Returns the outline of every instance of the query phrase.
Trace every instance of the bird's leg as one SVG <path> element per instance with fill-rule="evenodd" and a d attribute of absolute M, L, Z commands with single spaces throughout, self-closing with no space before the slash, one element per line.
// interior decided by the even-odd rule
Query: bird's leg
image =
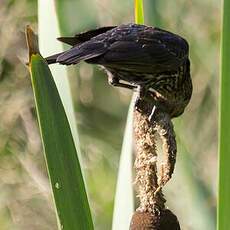
<path fill-rule="evenodd" d="M 126 88 L 128 89 L 132 89 L 136 88 L 136 86 L 124 83 L 121 83 L 119 78 L 115 76 L 111 75 L 109 75 L 108 78 L 108 83 L 113 86 Z"/>

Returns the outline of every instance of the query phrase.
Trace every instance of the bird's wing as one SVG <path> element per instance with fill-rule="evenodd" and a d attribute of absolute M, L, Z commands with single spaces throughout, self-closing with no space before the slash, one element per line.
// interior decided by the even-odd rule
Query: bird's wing
<path fill-rule="evenodd" d="M 188 57 L 188 45 L 186 41 L 180 37 L 171 33 L 157 29 L 149 31 L 145 31 L 141 34 L 135 35 L 135 33 L 131 33 L 128 35 L 120 36 L 107 34 L 107 36 L 95 37 L 96 34 L 102 33 L 107 29 L 101 28 L 93 32 L 87 32 L 80 35 L 77 40 L 83 42 L 57 56 L 53 56 L 56 62 L 67 65 L 76 64 L 81 61 L 84 60 L 90 63 L 99 64 L 116 69 L 121 69 L 130 71 L 150 73 L 158 73 L 176 70 L 181 66 Z"/>
<path fill-rule="evenodd" d="M 70 37 L 62 37 L 56 38 L 60 41 L 67 44 L 74 46 L 82 43 L 87 41 L 96 36 L 106 32 L 110 30 L 115 28 L 117 26 L 106 26 L 108 27 L 103 27 L 92 30 L 86 31 L 88 32 L 84 32 L 74 35 L 76 36 Z"/>
<path fill-rule="evenodd" d="M 129 39 L 121 41 L 116 41 L 109 47 L 107 52 L 102 55 L 92 59 L 88 60 L 88 62 L 101 64 L 109 67 L 139 72 L 148 72 L 152 73 L 163 72 L 177 70 L 179 66 L 181 66 L 188 57 L 188 45 L 186 41 L 178 36 L 177 37 L 163 34 L 164 36 L 160 35 L 160 36 L 141 37 L 137 40 Z"/>

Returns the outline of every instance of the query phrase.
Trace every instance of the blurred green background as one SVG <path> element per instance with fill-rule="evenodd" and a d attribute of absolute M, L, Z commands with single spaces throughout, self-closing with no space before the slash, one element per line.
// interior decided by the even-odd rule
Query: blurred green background
<path fill-rule="evenodd" d="M 194 88 L 191 102 L 182 117 L 174 120 L 178 143 L 178 154 L 176 168 L 173 178 L 164 189 L 168 207 L 176 213 L 183 230 L 215 230 L 217 155 L 217 136 L 218 116 L 219 58 L 220 13 L 220 2 L 216 0 L 178 0 L 172 1 L 144 0 L 145 8 L 145 24 L 158 26 L 183 36 L 189 41 L 192 75 Z M 24 32 L 25 25 L 30 24 L 37 31 L 37 0 L 0 0 L 0 120 L 0 230 L 17 230 L 21 229 L 40 230 L 57 230 L 56 222 L 50 189 L 43 157 L 40 137 L 34 107 L 33 95 L 27 68 L 23 63 L 26 57 L 26 50 Z M 113 205 L 120 151 L 127 112 L 131 96 L 130 91 L 109 86 L 104 72 L 97 67 L 82 63 L 78 66 L 68 67 L 70 84 L 73 96 L 83 158 L 83 163 L 92 211 L 96 229 L 105 230 L 111 229 Z M 70 35 L 82 31 L 100 26 L 127 23 L 134 20 L 133 1 L 113 0 L 64 0 L 57 3 L 57 10 L 61 16 L 60 23 L 64 24 L 61 34 Z"/>

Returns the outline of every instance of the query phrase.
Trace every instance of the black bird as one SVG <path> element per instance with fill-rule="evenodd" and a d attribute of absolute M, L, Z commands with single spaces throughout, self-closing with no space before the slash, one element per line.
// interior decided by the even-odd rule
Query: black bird
<path fill-rule="evenodd" d="M 155 104 L 172 117 L 176 117 L 182 114 L 190 100 L 192 92 L 192 84 L 190 75 L 189 46 L 186 40 L 179 36 L 170 32 L 155 27 L 133 24 L 105 27 L 78 34 L 73 37 L 61 37 L 57 39 L 72 46 L 69 50 L 51 56 L 46 58 L 48 64 L 57 63 L 67 65 L 76 64 L 83 60 L 88 63 L 101 65 L 106 71 L 108 76 L 108 80 L 111 85 L 133 89 L 138 88 L 140 93 L 140 97 L 147 98 L 146 94 Z"/>

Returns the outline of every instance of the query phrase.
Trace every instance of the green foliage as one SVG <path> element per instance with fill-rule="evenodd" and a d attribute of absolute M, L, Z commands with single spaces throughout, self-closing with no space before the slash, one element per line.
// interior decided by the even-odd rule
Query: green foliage
<path fill-rule="evenodd" d="M 114 203 L 113 224 L 113 230 L 128 229 L 129 227 L 135 204 L 134 205 L 133 178 L 132 172 L 133 164 L 133 113 L 134 107 L 135 97 L 134 95 L 130 105 L 128 113 L 126 125 L 124 134 L 121 154 L 120 159 L 118 174 L 117 181 L 115 199 Z"/>
<path fill-rule="evenodd" d="M 97 25 L 97 17 L 96 12 L 95 1 L 91 0 L 86 0 L 88 1 L 82 0 L 65 0 L 67 1 L 59 0 L 53 0 L 55 3 L 55 8 L 61 35 L 65 36 L 69 35 L 71 36 L 75 33 L 84 31 L 87 28 L 95 28 Z"/>
<path fill-rule="evenodd" d="M 219 66 L 218 59 L 220 26 L 220 1 L 195 0 L 191 2 L 186 0 L 167 1 L 153 0 L 144 0 L 145 10 L 145 23 L 163 28 L 183 36 L 188 40 L 190 47 L 191 68 L 194 90 L 191 102 L 180 119 L 181 127 L 177 125 L 178 149 L 176 168 L 174 177 L 165 188 L 167 204 L 178 216 L 182 229 L 198 230 L 213 229 L 215 220 L 216 197 L 217 127 L 217 113 L 219 78 Z M 40 137 L 34 112 L 34 104 L 30 81 L 27 70 L 16 56 L 21 56 L 21 51 L 26 52 L 24 38 L 21 32 L 27 23 L 41 30 L 41 25 L 37 25 L 37 0 L 29 0 L 21 1 L 11 0 L 1 2 L 0 13 L 1 26 L 0 31 L 1 48 L 0 57 L 0 148 L 1 198 L 0 216 L 1 230 L 16 229 L 52 230 L 56 228 L 56 221 L 53 207 L 50 197 L 50 189 L 46 176 L 46 170 L 40 143 Z M 108 86 L 105 73 L 98 68 L 81 62 L 78 66 L 67 67 L 74 104 L 74 110 L 80 135 L 83 165 L 91 206 L 94 221 L 95 229 L 106 230 L 111 229 L 113 204 L 119 157 L 128 105 L 130 101 L 131 91 Z M 58 18 L 64 20 L 63 24 L 59 23 L 62 36 L 68 36 L 97 26 L 116 25 L 130 22 L 133 18 L 133 1 L 115 0 L 65 0 L 55 0 L 61 2 Z M 59 45 L 55 38 L 61 34 L 55 35 L 51 31 L 53 27 L 51 12 L 47 7 L 41 7 L 42 12 L 48 11 L 48 19 L 44 19 L 44 25 L 48 28 L 44 34 L 38 33 L 40 39 L 45 39 L 47 53 L 41 50 L 43 56 L 62 51 L 54 46 L 52 52 L 48 46 Z M 52 65 L 52 69 L 57 69 L 53 77 L 59 80 L 61 86 L 66 84 L 65 77 L 60 70 L 62 66 Z M 60 96 L 69 90 L 63 87 Z M 45 5 L 52 1 L 43 0 Z M 186 147 L 186 151 L 181 147 L 181 143 Z M 71 102 L 67 96 L 66 101 Z M 62 25 L 67 26 L 63 30 Z"/>
<path fill-rule="evenodd" d="M 56 41 L 56 37 L 60 37 L 60 32 L 64 27 L 63 23 L 59 23 L 58 11 L 55 11 L 55 6 L 54 1 L 48 1 L 38 0 L 38 16 L 39 32 L 38 30 L 39 36 L 39 49 L 43 56 L 48 56 L 51 54 L 61 52 L 63 51 L 62 43 Z M 70 86 L 67 74 L 67 70 L 65 66 L 55 65 L 50 67 L 50 69 L 54 78 L 54 80 L 61 98 L 70 126 L 74 141 L 76 145 L 78 156 L 81 162 L 80 146 L 78 136 L 78 134 L 75 117 L 72 96 Z"/>
<path fill-rule="evenodd" d="M 223 0 L 222 19 L 222 28 L 221 51 L 221 73 L 220 96 L 220 111 L 219 134 L 219 183 L 218 206 L 217 229 L 220 230 L 230 229 L 230 224 L 229 220 L 230 216 L 230 177 L 229 179 L 230 171 L 230 146 L 229 142 L 230 132 L 229 120 L 230 116 L 230 106 L 229 102 L 230 94 L 230 47 L 229 43 L 230 39 L 230 2 L 227 0 Z"/>
<path fill-rule="evenodd" d="M 134 0 L 135 2 L 135 22 L 138 24 L 144 24 L 144 15 L 143 4 L 143 0 Z"/>
<path fill-rule="evenodd" d="M 31 56 L 31 71 L 32 83 L 38 117 L 45 153 L 46 162 L 51 183 L 57 210 L 57 212 L 60 222 L 60 229 L 74 230 L 78 229 L 87 230 L 93 229 L 93 225 L 86 193 L 77 154 L 67 118 L 51 73 L 44 59 L 40 55 L 36 54 Z"/>

